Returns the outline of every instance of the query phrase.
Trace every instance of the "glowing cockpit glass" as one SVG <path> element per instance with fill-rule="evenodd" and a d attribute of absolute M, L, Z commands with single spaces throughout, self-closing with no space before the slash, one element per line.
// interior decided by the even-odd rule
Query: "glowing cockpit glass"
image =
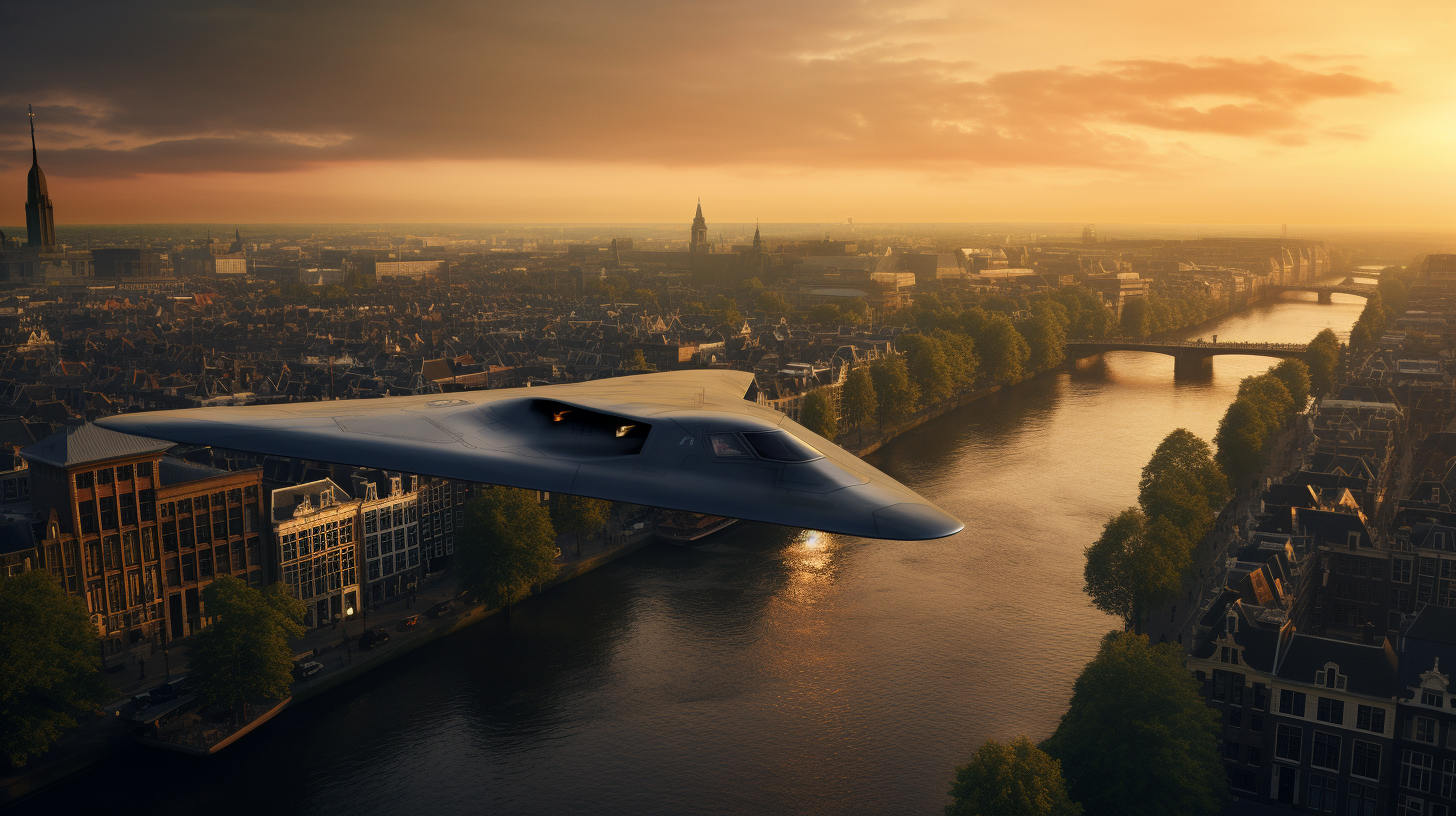
<path fill-rule="evenodd" d="M 761 458 L 773 461 L 790 462 L 803 462 L 822 458 L 822 454 L 786 431 L 777 430 L 760 433 L 748 433 L 744 435 L 753 449 Z"/>
<path fill-rule="evenodd" d="M 737 434 L 730 433 L 708 434 L 709 445 L 714 456 L 726 458 L 751 458 L 752 455 L 742 440 Z"/>

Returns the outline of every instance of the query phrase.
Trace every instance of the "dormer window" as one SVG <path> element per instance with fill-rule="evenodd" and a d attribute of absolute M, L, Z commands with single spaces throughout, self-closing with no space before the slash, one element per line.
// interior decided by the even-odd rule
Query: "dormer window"
<path fill-rule="evenodd" d="M 1421 697 L 1421 703 L 1422 705 L 1440 708 L 1444 706 L 1444 697 L 1442 694 L 1428 690 L 1422 690 Z"/>
<path fill-rule="evenodd" d="M 1346 688 L 1347 677 L 1339 673 L 1337 664 L 1326 664 L 1326 668 L 1316 672 L 1315 677 L 1315 684 L 1326 688 L 1342 690 Z"/>
<path fill-rule="evenodd" d="M 1230 615 L 1227 619 L 1227 632 L 1231 634 L 1238 634 L 1238 615 Z"/>
<path fill-rule="evenodd" d="M 1440 487 L 1431 487 L 1431 503 L 1438 504 L 1440 503 Z"/>
<path fill-rule="evenodd" d="M 1353 550 L 1359 547 L 1361 536 L 1358 531 L 1351 531 L 1347 533 L 1347 544 L 1348 548 Z"/>

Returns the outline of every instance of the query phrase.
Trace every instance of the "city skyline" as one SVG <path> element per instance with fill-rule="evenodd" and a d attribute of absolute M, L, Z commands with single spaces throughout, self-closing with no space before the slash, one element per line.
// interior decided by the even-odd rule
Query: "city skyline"
<path fill-rule="evenodd" d="M 217 4 L 128 16 L 104 7 L 63 20 L 47 9 L 21 9 L 14 22 L 38 33 L 0 59 L 15 71 L 38 64 L 66 38 L 68 55 L 0 96 L 0 187 L 19 190 L 30 162 L 25 105 L 35 104 L 41 163 L 51 180 L 59 223 L 676 222 L 690 197 L 709 199 L 716 222 L 1002 222 L 1288 223 L 1390 227 L 1448 227 L 1456 210 L 1456 121 L 1449 112 L 1454 59 L 1442 43 L 1456 16 L 1447 4 L 1421 3 L 1373 15 L 1360 7 L 1233 4 L 1198 14 L 1129 4 L 1107 7 L 991 5 L 974 11 L 895 3 L 782 9 L 745 1 L 712 16 L 667 5 L 485 9 L 447 3 L 418 16 L 365 6 L 346 15 L 321 6 L 279 17 Z"/>

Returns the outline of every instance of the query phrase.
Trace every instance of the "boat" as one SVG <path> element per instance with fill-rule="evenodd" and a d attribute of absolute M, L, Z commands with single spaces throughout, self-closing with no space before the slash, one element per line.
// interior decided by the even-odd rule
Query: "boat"
<path fill-rule="evenodd" d="M 697 543 L 738 523 L 740 519 L 679 511 L 663 511 L 654 529 L 658 538 L 666 542 L 685 545 Z"/>

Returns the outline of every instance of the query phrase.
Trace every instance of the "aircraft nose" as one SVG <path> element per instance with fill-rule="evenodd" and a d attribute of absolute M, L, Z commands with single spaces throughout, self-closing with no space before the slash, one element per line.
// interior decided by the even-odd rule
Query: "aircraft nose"
<path fill-rule="evenodd" d="M 872 512 L 878 537 L 884 539 L 909 540 L 926 540 L 947 537 L 964 529 L 963 523 L 933 505 L 917 503 L 901 503 L 881 508 Z"/>

